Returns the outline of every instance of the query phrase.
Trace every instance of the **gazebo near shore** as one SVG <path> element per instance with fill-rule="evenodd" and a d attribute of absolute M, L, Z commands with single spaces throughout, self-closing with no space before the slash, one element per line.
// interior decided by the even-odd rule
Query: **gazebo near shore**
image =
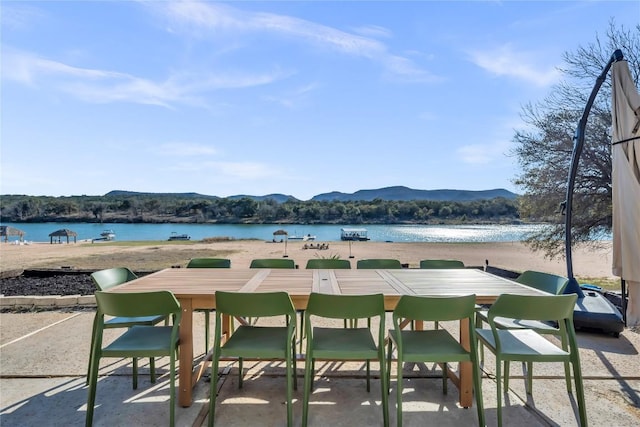
<path fill-rule="evenodd" d="M 8 226 L 0 226 L 0 238 L 4 238 L 4 241 L 7 242 L 10 235 L 11 236 L 19 236 L 20 241 L 23 241 L 25 233 L 25 232 L 21 230 L 14 227 Z"/>
<path fill-rule="evenodd" d="M 67 229 L 60 229 L 49 234 L 50 239 L 50 243 L 53 244 L 54 242 L 54 238 L 57 237 L 58 239 L 57 238 L 58 243 L 61 242 L 61 237 L 66 237 L 66 239 L 67 243 L 71 243 L 70 242 L 69 238 L 72 237 L 75 244 L 77 241 L 77 233 L 71 230 Z"/>

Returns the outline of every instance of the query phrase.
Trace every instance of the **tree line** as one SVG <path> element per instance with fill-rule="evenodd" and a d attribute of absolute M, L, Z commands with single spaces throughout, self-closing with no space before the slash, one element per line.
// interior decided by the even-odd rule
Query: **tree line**
<path fill-rule="evenodd" d="M 64 197 L 7 195 L 2 197 L 0 208 L 0 220 L 4 222 L 114 222 L 147 223 L 263 223 L 350 224 L 425 223 L 487 223 L 516 222 L 521 220 L 518 200 L 499 198 L 463 202 L 426 200 L 396 201 L 377 199 L 370 201 L 300 201 L 292 199 L 281 203 L 273 199 L 257 200 L 249 197 L 237 198 L 212 198 L 164 195 L 160 196 L 76 196 Z"/>

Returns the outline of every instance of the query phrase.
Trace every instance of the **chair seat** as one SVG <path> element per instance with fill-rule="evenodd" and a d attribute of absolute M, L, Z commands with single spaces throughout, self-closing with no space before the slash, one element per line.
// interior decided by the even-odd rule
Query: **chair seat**
<path fill-rule="evenodd" d="M 532 329 L 539 333 L 547 333 L 554 334 L 559 332 L 557 327 L 551 324 L 542 321 L 534 320 L 513 319 L 504 317 L 495 317 L 494 321 L 497 327 L 501 329 Z M 476 316 L 484 322 L 488 322 L 488 311 L 486 310 L 476 311 Z"/>
<path fill-rule="evenodd" d="M 437 362 L 445 360 L 455 362 L 470 360 L 470 355 L 450 333 L 443 329 L 429 330 L 418 331 L 402 330 L 401 334 L 403 353 L 403 361 L 407 362 Z M 389 330 L 389 336 L 395 343 L 399 342 L 396 330 Z"/>
<path fill-rule="evenodd" d="M 570 354 L 555 345 L 533 330 L 525 329 L 506 330 L 496 330 L 502 344 L 501 353 L 502 360 L 535 361 L 564 361 L 568 359 Z M 495 353 L 496 347 L 492 330 L 486 329 L 476 329 L 477 337 Z"/>
<path fill-rule="evenodd" d="M 136 325 L 146 325 L 151 326 L 161 322 L 165 320 L 166 316 L 160 315 L 156 316 L 129 317 L 114 317 L 110 319 L 105 321 L 105 328 L 119 328 L 130 327 Z"/>
<path fill-rule="evenodd" d="M 102 350 L 102 357 L 125 357 L 123 356 L 134 357 L 165 356 L 169 355 L 173 346 L 171 340 L 171 336 L 173 327 L 169 326 L 134 326 L 123 334 Z"/>
<path fill-rule="evenodd" d="M 288 331 L 287 327 L 266 327 L 248 326 L 242 325 L 237 328 L 226 343 L 221 347 L 221 356 L 235 356 L 263 358 L 284 358 L 286 351 L 282 344 L 287 342 L 288 336 Z"/>
<path fill-rule="evenodd" d="M 317 359 L 350 359 L 354 360 L 379 358 L 379 351 L 368 328 L 327 328 L 313 327 L 313 357 Z"/>

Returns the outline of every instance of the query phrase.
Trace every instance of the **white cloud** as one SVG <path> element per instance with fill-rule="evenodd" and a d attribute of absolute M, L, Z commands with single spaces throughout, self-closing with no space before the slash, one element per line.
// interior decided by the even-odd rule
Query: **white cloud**
<path fill-rule="evenodd" d="M 261 12 L 247 12 L 226 5 L 196 2 L 173 1 L 144 3 L 155 11 L 165 16 L 173 26 L 170 28 L 192 33 L 196 32 L 199 37 L 218 37 L 221 31 L 236 32 L 263 32 L 284 35 L 297 42 L 301 41 L 327 48 L 349 55 L 366 58 L 384 65 L 387 71 L 415 81 L 430 81 L 437 80 L 428 72 L 421 69 L 410 59 L 389 53 L 386 45 L 372 38 L 351 33 L 306 20 L 288 16 Z M 375 26 L 368 26 L 357 29 L 363 34 L 379 36 L 391 34 L 387 29 Z"/>
<path fill-rule="evenodd" d="M 388 38 L 392 37 L 392 31 L 386 28 L 380 26 L 374 25 L 363 26 L 354 28 L 353 31 L 361 35 L 369 37 Z"/>
<path fill-rule="evenodd" d="M 492 50 L 477 50 L 469 53 L 471 61 L 476 65 L 497 76 L 505 76 L 514 78 L 543 87 L 549 86 L 557 82 L 560 78 L 560 72 L 556 69 L 550 66 L 538 65 L 542 62 L 541 57 L 531 53 L 515 51 L 511 45 L 506 44 Z"/>
<path fill-rule="evenodd" d="M 223 74 L 178 73 L 170 76 L 163 81 L 155 81 L 119 72 L 70 66 L 61 62 L 42 58 L 31 53 L 5 48 L 3 59 L 2 78 L 28 85 L 45 87 L 63 91 L 88 102 L 99 103 L 124 102 L 158 105 L 168 107 L 175 103 L 198 105 L 205 104 L 199 97 L 203 92 L 229 88 L 241 88 L 268 84 L 285 77 L 287 73 L 277 70 L 260 74 L 250 74 L 238 72 Z"/>

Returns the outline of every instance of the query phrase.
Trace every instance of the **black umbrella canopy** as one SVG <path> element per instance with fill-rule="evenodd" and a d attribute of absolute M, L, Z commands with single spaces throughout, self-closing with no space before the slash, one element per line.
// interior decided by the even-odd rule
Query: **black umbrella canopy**
<path fill-rule="evenodd" d="M 282 229 L 279 229 L 273 232 L 274 237 L 276 235 L 288 235 L 288 232 L 286 230 Z"/>

